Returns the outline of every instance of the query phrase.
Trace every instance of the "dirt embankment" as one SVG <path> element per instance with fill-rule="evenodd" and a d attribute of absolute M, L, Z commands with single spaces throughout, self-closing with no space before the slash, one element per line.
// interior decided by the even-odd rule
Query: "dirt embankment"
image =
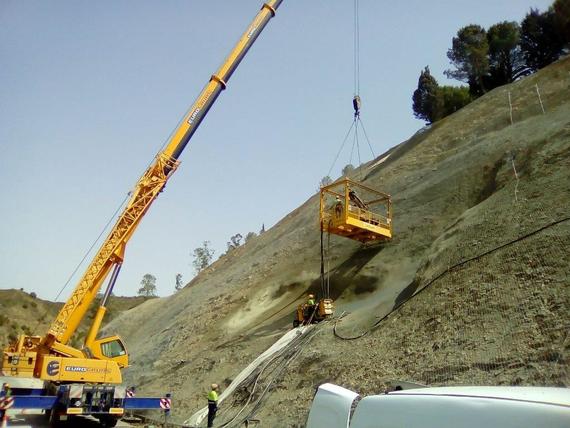
<path fill-rule="evenodd" d="M 339 336 L 356 336 L 366 332 L 362 338 L 349 341 L 333 337 L 331 324 L 324 327 L 277 385 L 257 415 L 263 426 L 303 426 L 315 387 L 328 380 L 365 393 L 380 392 L 392 378 L 436 385 L 462 383 L 568 385 L 570 283 L 568 261 L 570 225 L 564 221 L 534 234 L 534 230 L 570 215 L 570 63 L 569 57 L 517 83 L 498 88 L 391 150 L 387 159 L 369 168 L 365 164 L 366 184 L 391 194 L 394 202 L 394 239 L 386 244 L 368 248 L 343 238 L 331 238 L 331 286 L 338 312 L 350 312 L 338 325 Z M 224 385 L 291 325 L 293 309 L 307 290 L 318 291 L 319 254 L 318 199 L 315 195 L 265 233 L 213 264 L 182 291 L 171 297 L 150 301 L 122 315 L 108 327 L 125 337 L 134 362 L 127 375 L 128 382 L 138 384 L 141 392 L 174 392 L 176 406 L 172 416 L 179 422 L 204 404 L 206 388 L 213 380 Z M 514 124 L 510 124 L 507 92 L 512 93 Z M 538 83 L 546 111 L 543 115 L 534 88 Z M 406 304 L 383 320 L 383 316 L 408 299 Z"/>
<path fill-rule="evenodd" d="M 56 317 L 63 304 L 59 302 L 52 302 L 38 298 L 35 293 L 27 293 L 21 290 L 9 289 L 0 291 L 0 343 L 4 346 L 12 342 L 21 334 L 34 335 L 42 335 L 46 333 L 50 324 Z M 144 297 L 127 297 L 113 296 L 108 305 L 105 321 L 110 322 L 121 313 L 134 308 L 150 298 Z M 88 329 L 97 309 L 97 300 L 81 323 L 76 334 L 71 341 L 72 346 L 81 347 Z"/>

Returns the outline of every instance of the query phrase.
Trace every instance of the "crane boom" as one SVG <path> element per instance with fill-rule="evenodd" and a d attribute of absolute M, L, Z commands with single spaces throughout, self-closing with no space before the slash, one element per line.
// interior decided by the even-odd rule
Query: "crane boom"
<path fill-rule="evenodd" d="M 224 62 L 206 85 L 173 134 L 165 149 L 157 155 L 154 162 L 141 177 L 136 185 L 129 202 L 71 295 L 49 328 L 48 335 L 65 345 L 75 331 L 100 288 L 102 283 L 114 265 L 119 265 L 123 262 L 125 246 L 149 207 L 159 194 L 178 165 L 178 159 L 192 136 L 219 95 L 225 88 L 231 76 L 247 52 L 269 21 L 275 14 L 283 0 L 272 0 L 265 3 Z"/>
<path fill-rule="evenodd" d="M 267 0 L 218 70 L 213 74 L 164 147 L 138 181 L 125 207 L 70 296 L 43 337 L 23 335 L 4 349 L 0 374 L 18 377 L 34 377 L 53 382 L 121 383 L 120 368 L 128 366 L 128 355 L 124 345 L 118 335 L 97 339 L 97 335 L 106 310 L 106 301 L 112 290 L 124 259 L 125 248 L 141 220 L 179 165 L 179 158 L 184 149 L 241 61 L 281 4 L 283 0 Z M 85 339 L 84 348 L 78 349 L 68 344 L 96 296 L 103 282 L 112 270 L 109 284 Z"/>

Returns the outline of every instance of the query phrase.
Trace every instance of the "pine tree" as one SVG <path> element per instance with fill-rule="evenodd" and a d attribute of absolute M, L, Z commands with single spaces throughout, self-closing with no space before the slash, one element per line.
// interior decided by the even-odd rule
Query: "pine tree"
<path fill-rule="evenodd" d="M 489 69 L 490 75 L 486 82 L 487 89 L 489 89 L 512 82 L 522 75 L 526 74 L 528 69 L 524 63 L 524 58 L 521 50 L 519 46 L 520 38 L 520 25 L 516 22 L 503 21 L 490 27 L 487 34 L 489 49 Z"/>
<path fill-rule="evenodd" d="M 570 47 L 570 0 L 555 0 L 552 6 L 554 14 L 554 21 L 556 28 L 556 30 L 560 36 L 560 38 L 565 45 L 568 50 Z"/>
<path fill-rule="evenodd" d="M 428 123 L 432 123 L 439 119 L 438 106 L 437 107 L 438 99 L 437 94 L 439 86 L 435 78 L 431 74 L 428 66 L 427 65 L 420 75 L 417 88 L 413 94 L 413 111 L 416 118 L 424 120 Z"/>
<path fill-rule="evenodd" d="M 522 22 L 521 27 L 521 39 L 520 44 L 525 60 L 526 64 L 531 70 L 535 71 L 544 67 L 558 59 L 562 52 L 564 44 L 562 39 L 562 35 L 557 31 L 555 21 L 555 14 L 552 10 L 541 14 L 537 9 L 531 9 Z"/>
<path fill-rule="evenodd" d="M 489 48 L 485 29 L 478 25 L 472 24 L 464 27 L 459 30 L 456 37 L 452 38 L 452 48 L 448 50 L 447 56 L 456 70 L 446 70 L 445 73 L 447 77 L 468 83 L 472 94 L 475 95 L 480 95 L 485 92 L 483 80 L 484 76 L 488 74 L 489 68 L 488 52 Z"/>

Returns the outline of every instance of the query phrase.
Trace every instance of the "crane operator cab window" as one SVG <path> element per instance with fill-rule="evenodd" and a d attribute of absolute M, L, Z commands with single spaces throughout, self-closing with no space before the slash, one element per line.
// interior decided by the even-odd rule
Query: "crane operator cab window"
<path fill-rule="evenodd" d="M 113 360 L 121 367 L 127 367 L 129 359 L 127 349 L 119 336 L 110 336 L 94 341 L 92 348 L 94 358 Z"/>
<path fill-rule="evenodd" d="M 126 354 L 126 350 L 123 344 L 120 340 L 114 340 L 109 342 L 103 343 L 101 345 L 101 352 L 105 357 L 112 358 L 125 355 Z"/>

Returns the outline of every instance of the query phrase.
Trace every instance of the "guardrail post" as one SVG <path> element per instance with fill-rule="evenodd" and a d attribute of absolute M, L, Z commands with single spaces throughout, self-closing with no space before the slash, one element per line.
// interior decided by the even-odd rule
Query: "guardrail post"
<path fill-rule="evenodd" d="M 166 427 L 169 414 L 170 414 L 171 402 L 172 393 L 167 393 L 165 396 L 164 416 L 164 427 Z"/>

